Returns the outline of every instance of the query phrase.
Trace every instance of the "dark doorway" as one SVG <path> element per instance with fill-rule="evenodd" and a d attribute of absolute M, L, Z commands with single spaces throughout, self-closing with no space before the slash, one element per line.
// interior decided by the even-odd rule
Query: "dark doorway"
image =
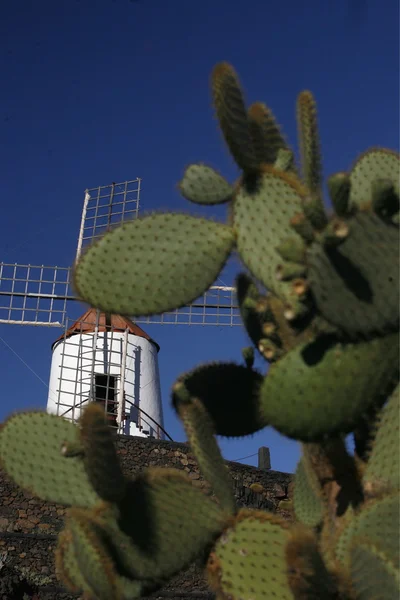
<path fill-rule="evenodd" d="M 116 376 L 113 375 L 94 373 L 94 401 L 102 404 L 106 412 L 109 423 L 112 427 L 117 427 L 117 410 L 116 387 Z"/>

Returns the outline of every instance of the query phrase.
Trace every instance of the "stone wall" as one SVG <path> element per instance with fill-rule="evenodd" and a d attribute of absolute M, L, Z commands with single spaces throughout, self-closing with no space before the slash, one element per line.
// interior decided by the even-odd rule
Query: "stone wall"
<path fill-rule="evenodd" d="M 56 578 L 54 570 L 54 552 L 58 533 L 62 528 L 65 509 L 61 506 L 44 502 L 24 492 L 9 480 L 6 474 L 0 470 L 0 579 L 13 570 L 26 575 L 33 584 L 39 586 L 38 595 L 32 597 L 59 600 L 69 600 L 76 597 L 66 592 Z M 207 491 L 209 487 L 200 474 L 195 460 L 187 444 L 118 435 L 116 443 L 124 473 L 131 476 L 149 466 L 171 467 L 185 471 L 192 480 L 194 485 Z M 292 475 L 271 470 L 262 470 L 254 467 L 226 461 L 232 477 L 237 501 L 240 506 L 276 510 L 281 499 L 292 497 Z M 210 593 L 200 568 L 195 564 L 177 577 L 156 594 L 157 597 L 183 598 L 208 597 Z M 264 489 L 260 492 L 251 491 L 250 486 L 255 483 L 260 484 Z M 291 513 L 277 510 L 287 518 L 291 520 Z M 13 600 L 19 600 L 14 594 Z"/>

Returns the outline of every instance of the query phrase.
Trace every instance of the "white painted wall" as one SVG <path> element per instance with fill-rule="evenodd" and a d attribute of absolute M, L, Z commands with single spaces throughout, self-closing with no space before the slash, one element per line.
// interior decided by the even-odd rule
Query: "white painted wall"
<path fill-rule="evenodd" d="M 91 387 L 93 368 L 95 373 L 106 373 L 117 376 L 117 390 L 121 380 L 124 333 L 114 332 L 99 332 L 97 336 L 96 349 L 93 348 L 95 333 L 86 333 L 73 335 L 54 344 L 52 355 L 47 412 L 60 415 L 75 421 L 79 418 L 82 409 L 87 403 Z M 129 414 L 129 419 L 122 422 L 122 427 L 118 432 L 136 436 L 152 436 L 164 439 L 163 433 L 157 430 L 157 423 L 164 427 L 159 375 L 157 349 L 155 345 L 144 338 L 128 333 L 127 340 L 125 374 L 122 384 L 125 392 L 125 412 Z M 146 412 L 156 423 L 128 403 L 133 403 Z"/>

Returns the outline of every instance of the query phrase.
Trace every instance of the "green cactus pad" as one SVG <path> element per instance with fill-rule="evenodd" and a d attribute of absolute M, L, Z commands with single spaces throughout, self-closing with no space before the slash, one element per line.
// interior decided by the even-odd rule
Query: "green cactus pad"
<path fill-rule="evenodd" d="M 83 459 L 88 476 L 93 488 L 100 497 L 105 500 L 111 502 L 117 502 L 124 496 L 126 484 L 126 479 L 122 472 L 121 466 L 116 452 L 111 430 L 107 422 L 104 409 L 92 401 L 85 409 L 80 419 L 80 436 L 84 450 L 84 455 Z"/>
<path fill-rule="evenodd" d="M 329 436 L 352 431 L 361 415 L 374 403 L 379 404 L 393 388 L 398 377 L 399 359 L 399 337 L 398 333 L 366 342 L 355 344 L 337 344 L 331 336 L 322 336 L 314 342 L 303 344 L 293 349 L 276 363 L 271 366 L 261 388 L 261 412 L 265 421 L 288 437 L 307 442 L 317 441 Z"/>
<path fill-rule="evenodd" d="M 173 395 L 177 411 L 185 429 L 191 449 L 196 458 L 204 478 L 210 483 L 221 506 L 229 514 L 234 514 L 236 506 L 235 498 L 233 492 L 232 481 L 228 472 L 215 437 L 213 421 L 201 401 L 195 397 L 191 397 L 184 383 L 178 382 L 173 389 Z"/>
<path fill-rule="evenodd" d="M 252 510 L 241 510 L 226 529 L 216 543 L 207 563 L 207 572 L 210 586 L 217 594 L 218 599 L 230 597 L 234 600 L 241 598 L 250 598 L 254 600 L 268 600 L 272 597 L 277 600 L 293 600 L 293 595 L 289 584 L 285 554 L 285 548 L 290 537 L 289 525 L 283 518 L 264 512 Z"/>
<path fill-rule="evenodd" d="M 236 73 L 232 66 L 227 63 L 219 63 L 214 69 L 212 75 L 212 94 L 218 120 L 225 140 L 234 159 L 239 167 L 244 171 L 251 171 L 257 169 L 259 165 L 254 147 L 244 100 L 239 81 Z"/>
<path fill-rule="evenodd" d="M 377 430 L 363 478 L 363 484 L 366 489 L 373 488 L 378 484 L 382 484 L 394 490 L 400 490 L 400 426 L 400 386 L 397 387 L 382 410 L 379 416 L 377 426 Z"/>
<path fill-rule="evenodd" d="M 361 538 L 355 540 L 350 550 L 351 564 L 350 570 L 353 588 L 357 600 L 394 600 L 399 597 L 400 591 L 400 581 L 398 565 L 391 563 L 378 547 L 370 544 Z"/>
<path fill-rule="evenodd" d="M 295 474 L 295 482 L 293 499 L 295 515 L 297 520 L 307 526 L 312 528 L 316 527 L 322 522 L 324 509 L 324 505 L 320 486 L 317 478 L 312 469 L 308 467 L 305 457 L 302 457 L 299 462 Z"/>
<path fill-rule="evenodd" d="M 277 160 L 278 156 L 280 150 L 290 151 L 271 110 L 264 104 L 260 102 L 256 102 L 250 106 L 248 113 L 249 125 L 255 153 L 257 160 L 260 164 L 269 164 L 273 165 Z"/>
<path fill-rule="evenodd" d="M 144 594 L 143 590 L 143 586 L 141 582 L 136 581 L 120 575 L 117 576 L 118 593 L 121 600 L 132 600 L 138 598 L 142 598 Z"/>
<path fill-rule="evenodd" d="M 139 581 L 135 581 L 121 575 L 117 575 L 117 579 L 118 597 L 121 600 L 133 600 L 136 598 L 143 598 L 144 593 L 143 590 L 143 584 Z"/>
<path fill-rule="evenodd" d="M 67 589 L 74 594 L 85 593 L 85 598 L 93 598 L 93 591 L 86 581 L 82 573 L 81 569 L 73 543 L 73 540 L 69 525 L 67 525 L 65 529 L 59 534 L 55 554 L 55 562 L 57 578 Z M 120 574 L 115 575 L 117 590 L 113 598 L 117 598 L 121 600 L 132 600 L 143 596 L 142 582 L 132 580 Z"/>
<path fill-rule="evenodd" d="M 358 213 L 347 221 L 351 232 L 338 248 L 325 249 L 318 243 L 312 244 L 307 252 L 308 272 L 308 281 L 318 310 L 326 320 L 352 339 L 357 339 L 374 335 L 381 335 L 389 331 L 399 330 L 399 257 L 400 253 L 399 240 L 399 230 L 397 226 L 383 222 L 380 218 L 372 213 Z"/>
<path fill-rule="evenodd" d="M 237 248 L 241 257 L 254 276 L 273 293 L 290 303 L 292 292 L 290 283 L 278 280 L 276 276 L 277 267 L 283 262 L 276 248 L 286 239 L 295 235 L 290 225 L 290 219 L 301 210 L 302 197 L 307 193 L 295 177 L 269 166 L 264 166 L 256 190 L 250 190 L 244 186 L 240 188 L 234 200 L 233 210 L 234 224 L 237 236 Z"/>
<path fill-rule="evenodd" d="M 108 600 L 111 598 L 119 600 L 120 596 L 118 592 L 117 575 L 114 563 L 109 553 L 109 549 L 106 543 L 103 541 L 101 529 L 96 527 L 92 522 L 85 518 L 85 514 L 78 510 L 71 509 L 68 519 L 68 527 L 71 532 L 74 551 L 78 565 L 87 584 L 92 591 L 92 596 L 99 600 Z"/>
<path fill-rule="evenodd" d="M 192 164 L 186 169 L 182 180 L 179 185 L 179 189 L 182 195 L 191 202 L 204 205 L 211 205 L 225 203 L 231 199 L 233 192 L 233 187 L 218 173 L 212 168 L 203 164 Z"/>
<path fill-rule="evenodd" d="M 382 219 L 393 223 L 398 222 L 400 203 L 400 196 L 396 191 L 396 187 L 391 180 L 379 179 L 373 182 L 372 187 L 372 199 L 371 206 L 373 211 Z"/>
<path fill-rule="evenodd" d="M 120 570 L 128 571 L 130 579 L 142 581 L 144 591 L 149 590 L 188 566 L 216 537 L 223 529 L 227 516 L 218 504 L 193 485 L 191 480 L 183 473 L 173 469 L 161 468 L 148 468 L 129 483 L 127 493 L 123 501 L 118 504 L 118 527 L 113 526 L 110 519 L 104 517 L 104 527 L 109 529 L 109 542 Z"/>
<path fill-rule="evenodd" d="M 82 573 L 76 556 L 73 544 L 72 534 L 68 525 L 59 533 L 55 554 L 55 569 L 58 580 L 71 592 L 77 594 L 82 591 L 90 594 L 91 590 Z"/>
<path fill-rule="evenodd" d="M 143 315 L 159 314 L 188 304 L 207 290 L 212 284 L 225 263 L 234 244 L 234 234 L 232 229 L 222 224 L 182 214 L 154 214 L 126 223 L 109 232 L 86 251 L 75 266 L 74 285 L 81 298 L 97 308 L 114 314 Z"/>
<path fill-rule="evenodd" d="M 259 391 L 262 384 L 263 378 L 260 374 L 246 367 L 237 365 L 233 363 L 220 363 L 216 362 L 203 365 L 181 376 L 177 382 L 183 383 L 190 398 L 198 398 L 205 408 L 213 423 L 216 435 L 232 437 L 252 434 L 267 426 L 268 422 L 260 418 L 259 399 Z M 179 403 L 179 399 L 174 393 L 172 399 L 176 408 Z"/>
<path fill-rule="evenodd" d="M 350 192 L 351 184 L 349 175 L 343 172 L 339 172 L 329 177 L 327 182 L 329 193 L 335 213 L 339 217 L 345 217 L 351 215 L 350 200 Z"/>
<path fill-rule="evenodd" d="M 399 190 L 400 184 L 399 180 L 400 162 L 400 157 L 398 153 L 384 148 L 371 148 L 360 156 L 353 165 L 350 174 L 351 187 L 350 192 L 350 206 L 361 206 L 370 201 L 372 197 L 372 186 L 374 181 L 380 179 L 384 179 L 392 182 L 395 187 L 396 194 L 399 194 Z"/>
<path fill-rule="evenodd" d="M 341 533 L 336 545 L 336 555 L 338 560 L 347 568 L 350 563 L 350 548 L 353 540 L 359 537 L 363 537 L 369 544 L 378 546 L 379 548 L 393 564 L 399 564 L 400 556 L 400 542 L 399 538 L 400 518 L 400 494 L 396 493 L 379 499 L 375 499 L 365 503 L 361 510 L 356 516 L 347 518 L 346 523 Z"/>
<path fill-rule="evenodd" d="M 323 203 L 322 188 L 322 162 L 318 129 L 316 104 L 312 93 L 308 91 L 304 91 L 298 95 L 297 106 L 297 113 L 298 133 L 302 162 L 302 166 L 303 178 L 310 192 L 310 201 L 304 203 L 304 211 L 317 230 L 321 228 L 325 225 L 327 220 Z"/>
<path fill-rule="evenodd" d="M 8 418 L 0 432 L 0 455 L 3 468 L 15 483 L 32 494 L 44 500 L 69 506 L 91 507 L 101 500 L 91 485 L 82 460 L 80 456 L 67 457 L 62 452 L 63 445 L 68 444 L 75 446 L 79 445 L 79 432 L 78 427 L 62 417 L 41 412 L 22 412 Z"/>
<path fill-rule="evenodd" d="M 296 169 L 294 161 L 294 155 L 292 151 L 287 149 L 281 148 L 278 152 L 276 160 L 274 163 L 274 167 L 279 170 L 296 172 Z"/>

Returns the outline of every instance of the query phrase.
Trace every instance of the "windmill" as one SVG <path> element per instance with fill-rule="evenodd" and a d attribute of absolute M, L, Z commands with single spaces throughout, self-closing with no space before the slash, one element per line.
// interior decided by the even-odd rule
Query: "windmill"
<path fill-rule="evenodd" d="M 77 319 L 71 317 L 72 306 L 78 302 L 71 287 L 71 267 L 0 263 L 0 324 L 62 328 L 62 333 L 53 343 L 47 411 L 76 422 L 87 403 L 93 401 L 103 404 L 110 425 L 120 434 L 149 437 L 160 439 L 171 438 L 164 429 L 157 355 L 160 347 L 140 326 L 147 323 L 167 325 L 181 324 L 190 325 L 241 325 L 239 311 L 235 303 L 233 286 L 213 286 L 193 303 L 181 309 L 155 316 L 132 320 L 118 315 L 107 315 L 93 308 L 88 309 Z M 113 227 L 138 216 L 140 202 L 141 178 L 85 190 L 76 254 L 77 259 L 85 247 Z"/>

